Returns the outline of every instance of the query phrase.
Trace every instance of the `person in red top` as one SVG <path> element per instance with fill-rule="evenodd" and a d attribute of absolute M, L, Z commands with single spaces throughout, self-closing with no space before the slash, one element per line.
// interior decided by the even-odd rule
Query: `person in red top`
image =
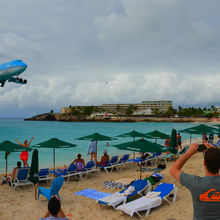
<path fill-rule="evenodd" d="M 182 149 L 181 143 L 182 145 L 181 137 L 180 133 L 177 133 L 177 141 L 178 149 Z"/>
<path fill-rule="evenodd" d="M 164 145 L 168 148 L 170 145 L 170 138 L 166 138 L 168 139 L 165 139 L 165 141 Z"/>
<path fill-rule="evenodd" d="M 24 167 L 28 167 L 29 166 L 27 162 L 28 160 L 28 151 L 22 151 L 20 155 L 20 158 L 23 162 Z M 20 143 L 17 139 L 15 141 L 19 144 L 24 147 L 29 147 L 31 143 L 34 138 L 33 136 L 29 142 L 28 144 L 27 138 L 24 142 L 24 144 Z"/>

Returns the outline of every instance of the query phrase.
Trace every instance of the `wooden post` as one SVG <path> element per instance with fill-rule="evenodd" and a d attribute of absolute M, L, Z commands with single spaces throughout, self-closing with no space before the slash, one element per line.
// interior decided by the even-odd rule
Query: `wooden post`
<path fill-rule="evenodd" d="M 135 151 L 133 151 L 133 159 L 135 159 Z M 133 137 L 133 141 L 135 141 L 135 137 Z"/>
<path fill-rule="evenodd" d="M 35 192 L 35 200 L 37 200 L 37 185 L 39 184 L 34 184 Z"/>
<path fill-rule="evenodd" d="M 7 156 L 6 158 L 6 184 L 7 182 Z M 7 152 L 6 153 L 7 155 Z"/>
<path fill-rule="evenodd" d="M 142 179 L 142 166 L 140 164 L 140 179 Z"/>
<path fill-rule="evenodd" d="M 54 177 L 55 175 L 55 148 L 53 148 L 53 160 L 54 172 Z"/>
<path fill-rule="evenodd" d="M 96 152 L 94 156 L 95 161 L 96 165 L 96 169 L 97 167 L 97 139 L 96 141 Z"/>

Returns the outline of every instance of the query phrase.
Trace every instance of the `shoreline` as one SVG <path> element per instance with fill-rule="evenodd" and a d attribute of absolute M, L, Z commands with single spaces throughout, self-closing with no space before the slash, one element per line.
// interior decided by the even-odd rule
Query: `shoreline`
<path fill-rule="evenodd" d="M 104 119 L 102 118 L 93 118 L 89 117 L 81 118 L 71 115 L 67 115 L 59 113 L 46 113 L 38 115 L 37 115 L 30 118 L 26 118 L 23 120 L 28 121 L 50 121 L 71 122 L 166 122 L 185 123 L 190 122 L 211 123 L 220 123 L 220 122 L 219 118 L 185 118 L 187 117 L 182 118 L 168 117 L 164 118 L 160 117 L 122 117 Z"/>

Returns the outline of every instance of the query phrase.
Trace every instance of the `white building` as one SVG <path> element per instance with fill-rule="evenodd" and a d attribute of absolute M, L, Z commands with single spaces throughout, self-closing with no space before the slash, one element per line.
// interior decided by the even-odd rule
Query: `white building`
<path fill-rule="evenodd" d="M 140 115 L 151 116 L 152 114 L 152 110 L 150 109 L 146 109 L 144 110 L 140 110 L 133 112 L 134 113 L 132 115 L 136 116 Z"/>

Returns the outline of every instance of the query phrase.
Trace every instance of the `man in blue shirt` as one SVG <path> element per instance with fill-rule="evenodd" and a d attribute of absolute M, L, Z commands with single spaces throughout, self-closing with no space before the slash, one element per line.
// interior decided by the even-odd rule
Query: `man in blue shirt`
<path fill-rule="evenodd" d="M 91 139 L 91 143 L 89 145 L 88 150 L 88 154 L 90 154 L 91 155 L 90 160 L 91 161 L 92 161 L 94 157 L 95 162 L 97 162 L 97 145 L 96 141 L 92 140 Z"/>

